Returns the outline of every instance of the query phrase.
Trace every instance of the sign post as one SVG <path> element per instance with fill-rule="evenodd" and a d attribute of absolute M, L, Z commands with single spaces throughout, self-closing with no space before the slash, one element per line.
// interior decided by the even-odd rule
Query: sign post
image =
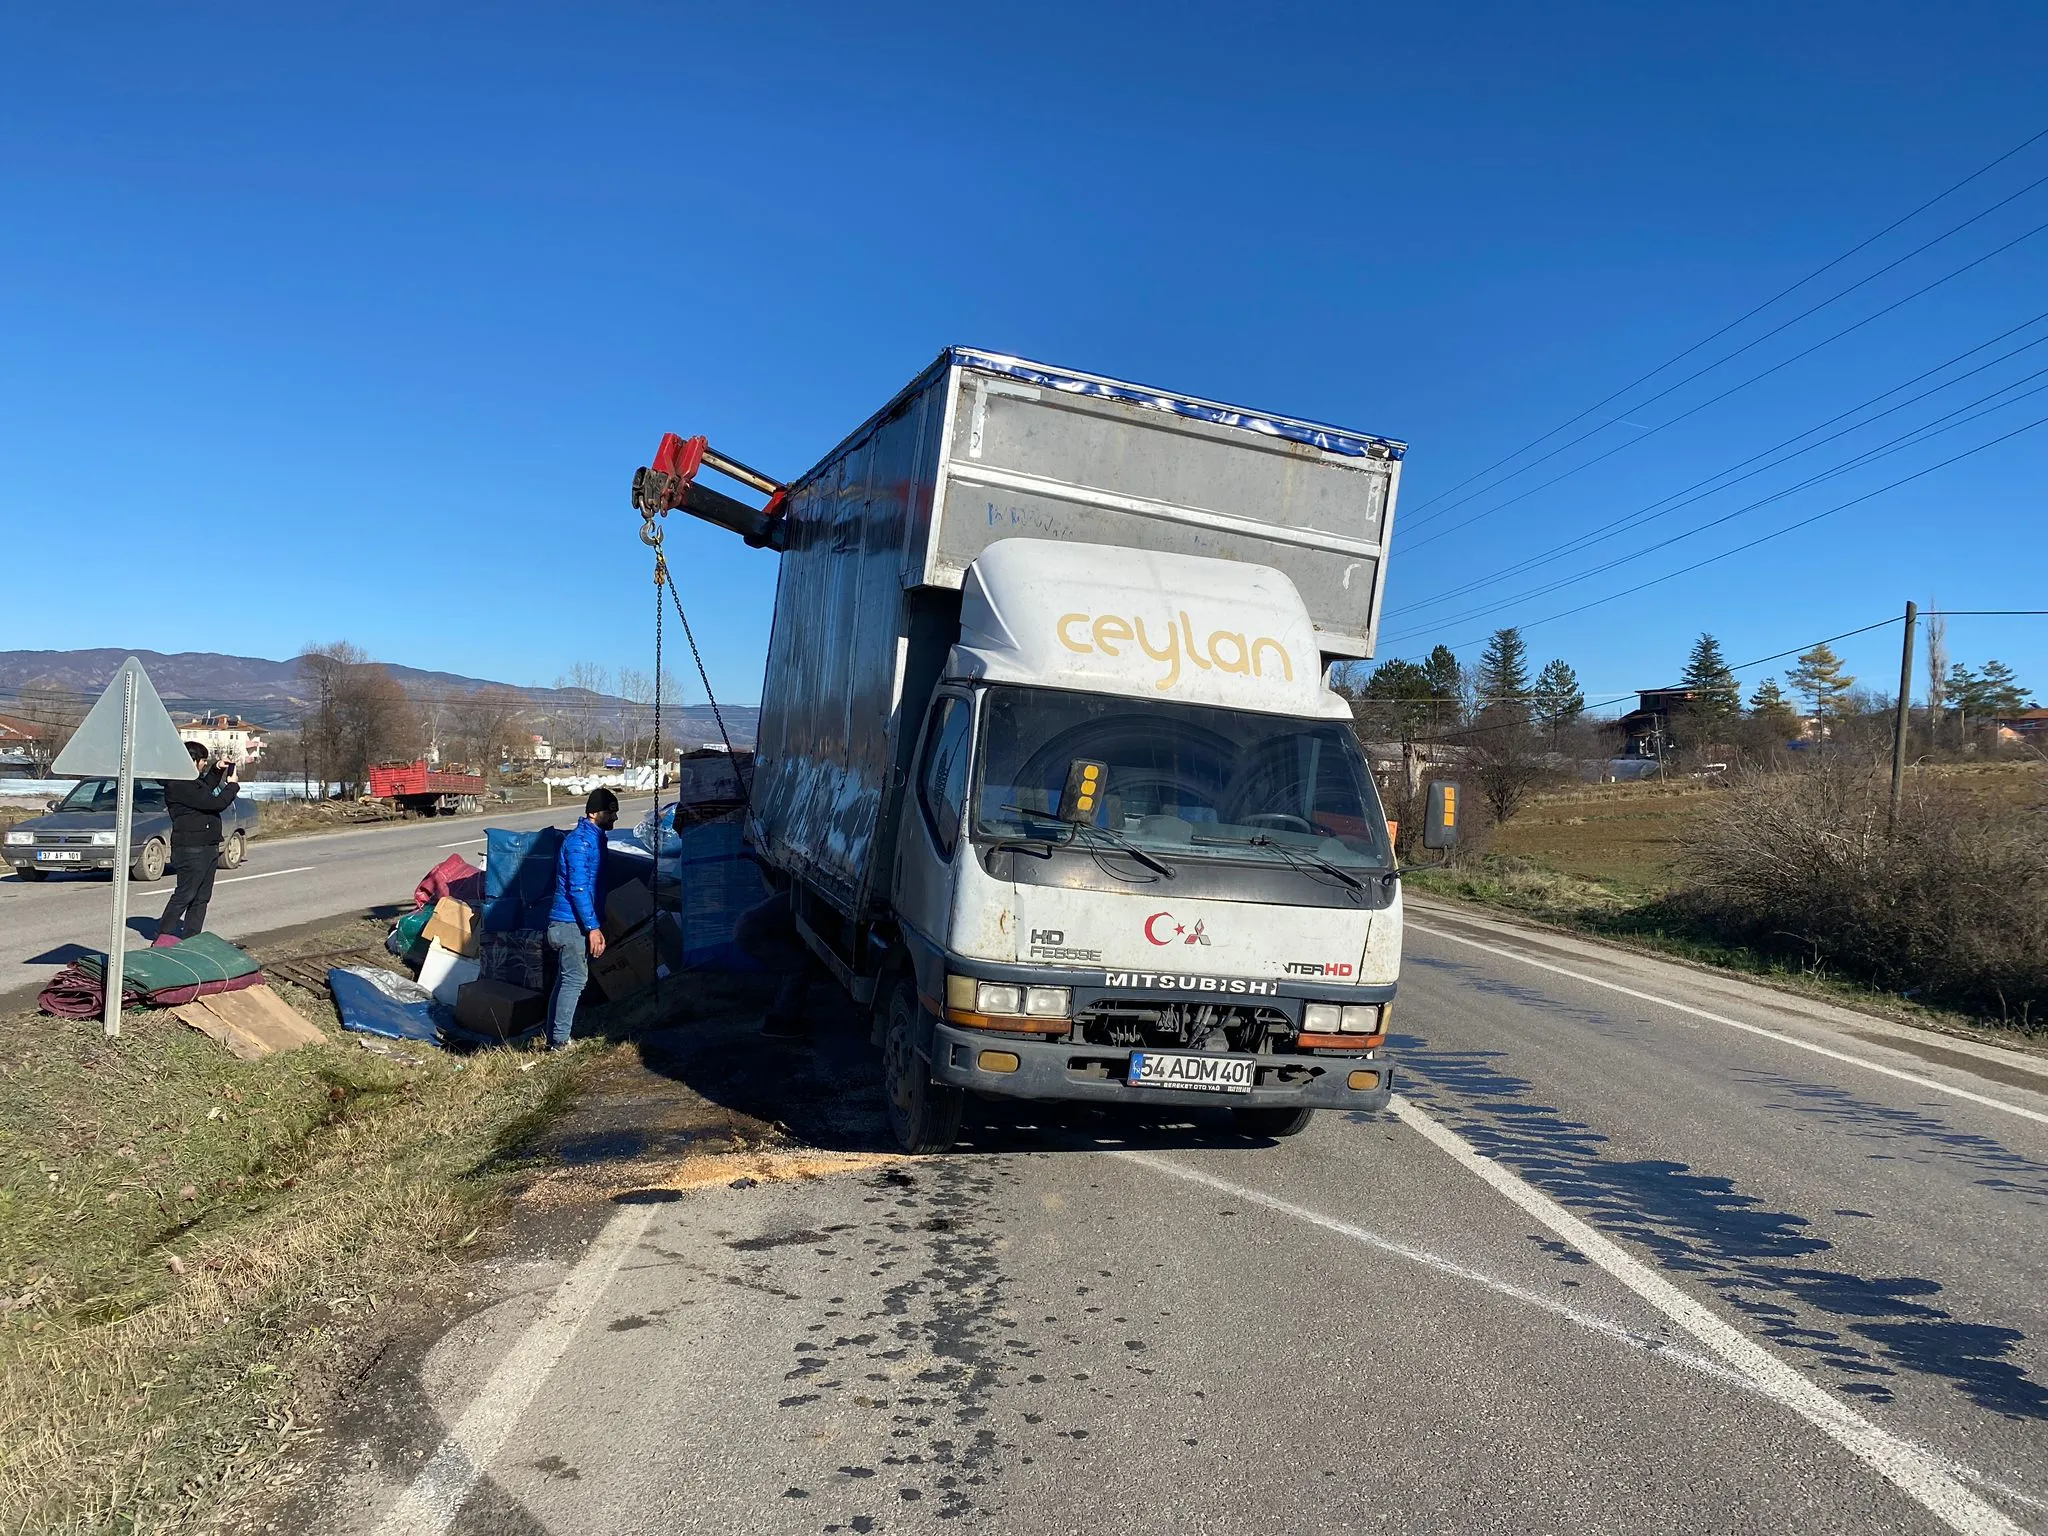
<path fill-rule="evenodd" d="M 107 1038 L 118 1038 L 124 979 L 129 876 L 136 775 L 159 780 L 195 778 L 197 771 L 158 694 L 137 658 L 129 656 L 52 766 L 57 776 L 115 777 L 117 788 L 114 838 L 112 922 L 104 972 L 105 994 L 104 1028 Z"/>

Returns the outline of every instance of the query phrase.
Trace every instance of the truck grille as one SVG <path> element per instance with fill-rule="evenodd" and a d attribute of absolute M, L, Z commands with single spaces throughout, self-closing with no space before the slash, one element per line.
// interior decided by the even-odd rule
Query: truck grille
<path fill-rule="evenodd" d="M 1257 1053 L 1266 1049 L 1272 1036 L 1291 1037 L 1296 1026 L 1280 1009 L 1256 1006 L 1140 1000 L 1102 1000 L 1075 1014 L 1073 1041 L 1120 1047 L 1170 1047 Z"/>
<path fill-rule="evenodd" d="M 36 832 L 35 837 L 35 847 L 92 847 L 91 833 L 66 833 Z"/>

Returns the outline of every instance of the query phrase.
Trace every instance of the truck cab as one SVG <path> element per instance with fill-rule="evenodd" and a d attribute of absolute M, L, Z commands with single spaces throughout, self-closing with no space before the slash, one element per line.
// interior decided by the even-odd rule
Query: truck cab
<path fill-rule="evenodd" d="M 1379 1108 L 1391 1093 L 1391 1068 L 1381 1053 L 1400 959 L 1400 896 L 1386 824 L 1345 703 L 1325 686 L 1309 619 L 1291 584 L 1277 571 L 1174 554 L 1015 538 L 993 544 L 972 563 L 963 586 L 960 631 L 923 721 L 898 830 L 892 903 L 902 944 L 901 967 L 877 1000 L 896 1133 L 909 1146 L 951 1142 L 964 1090 L 1005 1097 L 1230 1108 L 1244 1130 L 1278 1136 L 1300 1130 L 1315 1107 Z"/>

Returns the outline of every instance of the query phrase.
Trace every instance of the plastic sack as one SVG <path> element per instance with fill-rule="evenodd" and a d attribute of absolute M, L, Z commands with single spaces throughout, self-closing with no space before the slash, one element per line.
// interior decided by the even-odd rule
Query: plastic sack
<path fill-rule="evenodd" d="M 421 933 L 433 915 L 431 907 L 420 909 L 401 917 L 397 923 L 392 942 L 387 946 L 394 953 L 403 954 L 409 951 L 420 941 Z"/>

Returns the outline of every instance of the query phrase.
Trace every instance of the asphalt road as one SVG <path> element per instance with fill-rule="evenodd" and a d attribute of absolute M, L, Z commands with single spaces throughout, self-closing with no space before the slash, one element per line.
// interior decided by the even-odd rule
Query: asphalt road
<path fill-rule="evenodd" d="M 239 870 L 219 873 L 206 927 L 230 940 L 394 902 L 410 905 L 411 893 L 424 872 L 456 851 L 481 865 L 486 826 L 526 829 L 573 823 L 581 810 L 566 797 L 550 810 L 387 823 L 339 832 L 254 842 Z M 0 1003 L 16 1001 L 40 988 L 59 967 L 84 952 L 105 950 L 111 916 L 111 885 L 105 875 L 61 875 L 33 884 L 10 874 L 0 881 Z M 174 882 L 169 876 L 155 884 L 129 883 L 130 947 L 145 945 L 154 934 L 156 919 L 171 896 Z M 650 803 L 644 798 L 623 803 L 622 822 L 636 821 Z"/>
<path fill-rule="evenodd" d="M 499 1295 L 428 1351 L 414 1373 L 428 1432 L 412 1451 L 362 1463 L 321 1501 L 328 1530 L 357 1532 L 1255 1532 L 2048 1531 L 2048 1066 L 1570 940 L 1416 906 L 1398 1016 L 1399 1099 L 1386 1116 L 1324 1115 L 1298 1140 L 1249 1145 L 1218 1124 L 984 1109 L 957 1153 L 833 1177 L 622 1200 L 594 1214 L 576 1242 L 527 1260 Z"/>

